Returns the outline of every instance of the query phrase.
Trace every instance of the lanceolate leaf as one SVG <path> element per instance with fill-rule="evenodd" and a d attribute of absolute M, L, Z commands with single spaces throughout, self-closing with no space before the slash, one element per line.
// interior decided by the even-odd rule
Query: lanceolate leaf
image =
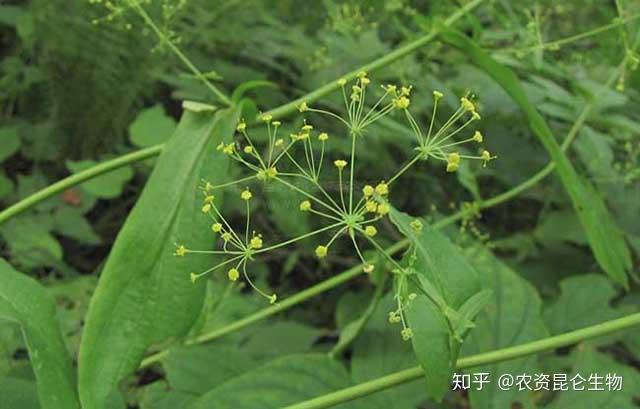
<path fill-rule="evenodd" d="M 80 406 L 77 398 L 75 377 L 70 358 L 65 346 L 56 316 L 55 302 L 42 286 L 34 280 L 16 271 L 4 260 L 0 258 L 0 320 L 5 319 L 17 322 L 21 327 L 29 352 L 31 363 L 36 377 L 39 400 L 43 409 L 74 409 Z M 3 395 L 0 400 L 5 400 Z"/>
<path fill-rule="evenodd" d="M 203 177 L 213 182 L 220 181 L 226 171 L 227 163 L 220 155 L 214 156 L 215 147 L 222 139 L 230 137 L 238 120 L 238 109 L 215 113 L 205 112 L 201 113 L 185 112 L 176 131 L 165 147 L 140 198 L 119 234 L 104 268 L 100 281 L 91 303 L 80 349 L 79 376 L 80 397 L 84 409 L 102 409 L 110 399 L 117 398 L 117 382 L 137 368 L 145 352 L 150 345 L 183 335 L 190 329 L 202 308 L 206 279 L 192 284 L 189 277 L 191 271 L 202 271 L 215 262 L 206 256 L 201 258 L 182 258 L 173 256 L 175 243 L 183 243 L 188 246 L 203 247 L 210 243 L 209 219 L 200 212 L 201 198 L 197 187 Z"/>
<path fill-rule="evenodd" d="M 463 35 L 456 32 L 450 31 L 442 36 L 445 41 L 462 50 L 474 64 L 491 76 L 513 99 L 521 109 L 529 121 L 531 128 L 541 141 L 555 163 L 557 172 L 573 203 L 575 209 L 586 232 L 589 243 L 597 260 L 605 272 L 616 281 L 627 288 L 628 282 L 627 272 L 631 269 L 631 258 L 629 250 L 621 233 L 612 219 L 602 199 L 588 182 L 579 176 L 561 149 L 544 119 L 528 99 L 515 73 L 509 68 L 498 63 L 472 41 Z"/>
<path fill-rule="evenodd" d="M 412 342 L 414 350 L 425 373 L 429 396 L 440 401 L 449 390 L 462 339 L 473 324 L 472 320 L 484 305 L 483 300 L 487 301 L 487 295 L 482 293 L 479 278 L 475 270 L 469 265 L 456 246 L 451 243 L 447 237 L 437 231 L 426 226 L 416 229 L 411 225 L 413 218 L 392 208 L 390 215 L 392 221 L 411 242 L 411 246 L 403 262 L 408 270 L 415 272 L 410 281 L 418 281 L 420 285 L 413 284 L 406 293 L 416 292 L 416 298 L 410 301 L 406 309 L 408 324 L 413 332 Z M 408 299 L 405 293 L 402 298 Z"/>

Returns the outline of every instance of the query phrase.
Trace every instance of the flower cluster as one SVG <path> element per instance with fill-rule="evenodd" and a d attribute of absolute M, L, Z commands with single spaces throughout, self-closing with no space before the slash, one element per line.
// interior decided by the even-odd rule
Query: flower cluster
<path fill-rule="evenodd" d="M 334 243 L 341 238 L 350 241 L 354 251 L 362 263 L 363 272 L 371 273 L 375 268 L 363 257 L 362 246 L 366 243 L 382 253 L 397 267 L 394 271 L 404 274 L 402 267 L 384 252 L 377 240 L 378 224 L 391 210 L 389 199 L 394 182 L 418 161 L 432 157 L 446 162 L 446 171 L 454 172 L 462 159 L 477 159 L 485 163 L 494 158 L 486 149 L 476 156 L 462 154 L 454 149 L 465 143 L 482 143 L 484 138 L 478 130 L 471 137 L 457 141 L 452 139 L 480 117 L 473 102 L 467 97 L 462 97 L 460 106 L 444 125 L 435 130 L 435 118 L 438 102 L 444 96 L 437 91 L 433 93 L 435 101 L 431 121 L 425 135 L 409 111 L 412 88 L 389 85 L 383 86 L 381 94 L 369 108 L 366 97 L 372 93 L 370 78 L 362 71 L 348 89 L 346 79 L 339 80 L 346 112 L 345 116 L 302 102 L 297 109 L 304 114 L 318 114 L 332 118 L 344 125 L 351 147 L 349 157 L 335 159 L 327 165 L 326 145 L 330 139 L 329 133 L 317 129 L 307 120 L 287 136 L 283 135 L 281 122 L 266 113 L 261 116 L 268 137 L 259 146 L 251 136 L 246 122 L 242 119 L 236 126 L 238 138 L 230 142 L 221 142 L 217 147 L 218 154 L 227 156 L 249 172 L 247 176 L 230 182 L 217 185 L 204 181 L 201 187 L 203 195 L 202 212 L 211 216 L 211 232 L 217 236 L 217 250 L 196 250 L 177 244 L 175 256 L 202 253 L 223 256 L 223 261 L 205 271 L 191 274 L 192 281 L 219 269 L 226 268 L 228 278 L 234 282 L 242 276 L 247 283 L 272 303 L 276 302 L 277 296 L 259 289 L 252 281 L 247 268 L 249 263 L 261 254 L 327 233 L 328 239 L 319 242 L 315 250 L 315 256 L 321 259 L 328 256 Z M 247 187 L 239 194 L 246 203 L 246 221 L 243 234 L 236 232 L 222 214 L 216 200 L 217 191 L 232 186 L 248 186 L 253 183 L 281 184 L 301 195 L 303 199 L 298 205 L 299 211 L 312 214 L 324 221 L 324 226 L 299 236 L 272 244 L 258 232 L 251 230 L 251 209 L 252 191 Z M 417 140 L 416 153 L 402 168 L 388 178 L 375 183 L 359 185 L 355 177 L 358 146 L 372 124 L 393 112 L 399 112 L 405 116 Z M 405 320 L 403 311 L 416 295 L 412 293 L 404 300 L 400 295 L 401 289 L 397 289 L 396 297 L 398 308 L 389 315 L 389 321 L 402 323 L 401 336 L 410 340 L 412 333 Z M 326 181 L 337 181 L 338 193 L 331 192 L 326 187 Z M 422 229 L 422 223 L 418 219 L 410 225 L 417 230 Z M 464 123 L 457 125 L 465 117 Z"/>

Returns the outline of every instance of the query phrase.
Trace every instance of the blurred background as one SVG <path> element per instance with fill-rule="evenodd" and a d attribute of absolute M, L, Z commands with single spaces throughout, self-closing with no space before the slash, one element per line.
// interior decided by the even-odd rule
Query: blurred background
<path fill-rule="evenodd" d="M 463 248 L 485 247 L 530 283 L 542 324 L 553 334 L 613 318 L 640 307 L 637 255 L 640 251 L 640 77 L 634 43 L 639 27 L 639 0 L 492 0 L 455 24 L 499 60 L 517 72 L 529 96 L 561 142 L 587 102 L 594 105 L 569 152 L 573 164 L 598 188 L 636 257 L 630 293 L 623 294 L 600 272 L 569 199 L 555 174 L 507 203 L 485 210 L 445 230 Z M 3 0 L 0 4 L 0 207 L 4 208 L 69 175 L 114 157 L 164 142 L 171 135 L 182 112 L 183 99 L 217 104 L 214 98 L 168 49 L 164 47 L 133 12 L 110 19 L 104 5 L 81 0 Z M 262 111 L 284 104 L 427 32 L 466 2 L 462 0 L 424 1 L 320 1 L 312 2 L 252 0 L 233 1 L 188 0 L 151 2 L 148 13 L 210 81 L 227 93 L 250 80 L 267 80 L 272 85 L 253 89 L 248 94 Z M 457 174 L 447 174 L 440 163 L 427 163 L 407 173 L 394 191 L 393 204 L 410 213 L 436 220 L 482 198 L 489 198 L 521 183 L 547 164 L 549 157 L 514 103 L 497 84 L 454 49 L 435 41 L 370 76 L 375 84 L 398 83 L 414 85 L 411 110 L 421 124 L 428 123 L 432 108 L 431 91 L 437 89 L 446 94 L 439 118 L 445 119 L 458 107 L 458 97 L 472 91 L 479 104 L 486 144 L 499 158 L 486 167 L 465 163 Z M 0 252 L 15 268 L 40 280 L 56 298 L 63 332 L 70 352 L 76 356 L 85 313 L 102 266 L 116 236 L 152 170 L 154 159 L 147 159 L 72 188 L 0 225 Z M 363 276 L 287 312 L 280 321 L 237 334 L 247 356 L 258 361 L 294 351 L 328 349 L 323 344 L 334 342 L 341 327 L 364 308 L 374 289 Z M 347 241 L 321 263 L 312 256 L 315 243 L 302 242 L 299 246 L 273 253 L 253 266 L 259 282 L 285 298 L 358 263 Z M 401 166 L 411 149 L 410 130 L 396 117 L 375 124 L 359 157 L 359 180 L 380 180 Z M 638 406 L 640 347 L 640 332 L 597 342 L 588 358 L 560 353 L 539 364 L 548 368 L 570 368 L 581 358 L 595 365 L 619 365 L 636 387 L 616 409 Z M 317 222 L 289 206 L 300 201 L 292 191 L 272 189 L 255 222 L 269 235 L 288 237 L 308 231 Z M 0 323 L 0 397 L 11 388 L 33 388 L 33 377 L 18 326 Z M 166 372 L 151 370 L 140 372 L 127 388 L 129 407 L 156 408 L 167 393 Z M 262 299 L 241 291 L 228 295 L 227 308 L 206 325 L 213 328 L 265 307 Z M 411 384 L 397 396 L 397 407 L 431 407 L 421 399 L 419 385 Z M 405 366 L 407 359 L 378 371 L 360 366 L 361 381 Z M 349 144 L 334 137 L 327 151 L 331 158 L 346 155 Z M 453 409 L 470 407 L 465 394 L 452 394 L 445 404 Z M 363 361 L 372 346 L 361 340 L 348 353 Z M 374 320 L 368 336 L 386 339 L 384 326 Z M 401 236 L 387 224 L 382 241 L 388 246 Z M 587 402 L 566 398 L 561 408 L 588 408 Z M 326 106 L 338 108 L 342 98 L 337 92 L 322 100 Z M 622 74 L 610 88 L 603 85 L 615 68 Z M 318 121 L 327 131 L 340 134 L 338 123 Z M 223 286 L 212 279 L 211 300 L 221 295 Z M 553 403 L 553 396 L 542 396 L 535 404 Z M 302 121 L 294 115 L 284 120 L 298 126 Z M 39 407 L 25 400 L 20 407 Z M 235 214 L 232 201 L 225 211 Z M 568 39 L 554 47 L 547 43 Z"/>

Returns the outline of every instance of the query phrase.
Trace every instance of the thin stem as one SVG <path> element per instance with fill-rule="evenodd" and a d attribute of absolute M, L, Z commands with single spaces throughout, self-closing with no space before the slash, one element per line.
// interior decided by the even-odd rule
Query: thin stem
<path fill-rule="evenodd" d="M 559 335 L 511 347 L 495 350 L 490 352 L 473 355 L 459 359 L 456 366 L 457 369 L 463 369 L 491 364 L 565 347 L 593 338 L 599 337 L 638 325 L 640 325 L 640 313 L 628 315 L 628 316 Z M 382 377 L 286 407 L 283 409 L 317 409 L 326 408 L 365 396 L 405 383 L 418 379 L 425 375 L 421 367 L 414 367 Z"/>
<path fill-rule="evenodd" d="M 308 238 L 326 231 L 335 228 L 344 224 L 341 220 L 339 223 L 335 223 L 333 224 L 316 230 L 294 238 L 285 241 L 259 250 L 255 251 L 255 254 L 266 252 L 279 248 L 283 247 L 301 240 Z"/>

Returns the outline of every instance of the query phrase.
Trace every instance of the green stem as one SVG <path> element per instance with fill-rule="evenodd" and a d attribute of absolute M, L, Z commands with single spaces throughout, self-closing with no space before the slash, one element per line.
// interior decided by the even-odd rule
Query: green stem
<path fill-rule="evenodd" d="M 559 335 L 515 346 L 474 355 L 459 359 L 456 365 L 457 369 L 464 369 L 513 359 L 572 345 L 588 339 L 602 336 L 640 324 L 640 312 L 622 318 L 609 321 L 589 327 Z M 376 392 L 421 378 L 424 374 L 422 367 L 414 367 L 382 377 L 296 404 L 288 406 L 283 409 L 317 409 L 326 408 L 372 394 Z"/>
<path fill-rule="evenodd" d="M 107 170 L 100 170 L 89 169 L 75 175 L 86 175 L 82 178 L 68 177 L 26 198 L 0 213 L 0 224 L 10 218 L 58 192 L 101 174 L 113 170 L 130 163 L 145 159 L 160 153 L 164 145 L 158 145 L 140 150 L 109 161 L 111 165 Z M 478 6 L 484 0 L 473 0 L 460 9 L 450 15 L 439 29 L 435 29 L 424 36 L 380 58 L 362 66 L 345 75 L 344 79 L 354 79 L 359 71 L 373 71 L 393 62 L 432 41 L 442 30 L 451 25 Z M 303 101 L 312 102 L 333 91 L 338 88 L 338 84 L 334 81 L 292 102 L 283 105 L 265 113 L 271 115 L 276 119 L 295 111 L 297 106 Z M 63 185 L 60 190 L 50 190 L 51 187 Z M 184 56 L 178 49 L 178 56 L 182 55 L 181 60 Z M 226 97 L 221 99 L 225 101 Z"/>
<path fill-rule="evenodd" d="M 44 200 L 59 193 L 83 182 L 111 171 L 135 162 L 141 161 L 157 155 L 162 151 L 163 145 L 157 145 L 151 147 L 139 150 L 99 164 L 87 169 L 69 176 L 31 195 L 0 212 L 0 224 Z"/>

